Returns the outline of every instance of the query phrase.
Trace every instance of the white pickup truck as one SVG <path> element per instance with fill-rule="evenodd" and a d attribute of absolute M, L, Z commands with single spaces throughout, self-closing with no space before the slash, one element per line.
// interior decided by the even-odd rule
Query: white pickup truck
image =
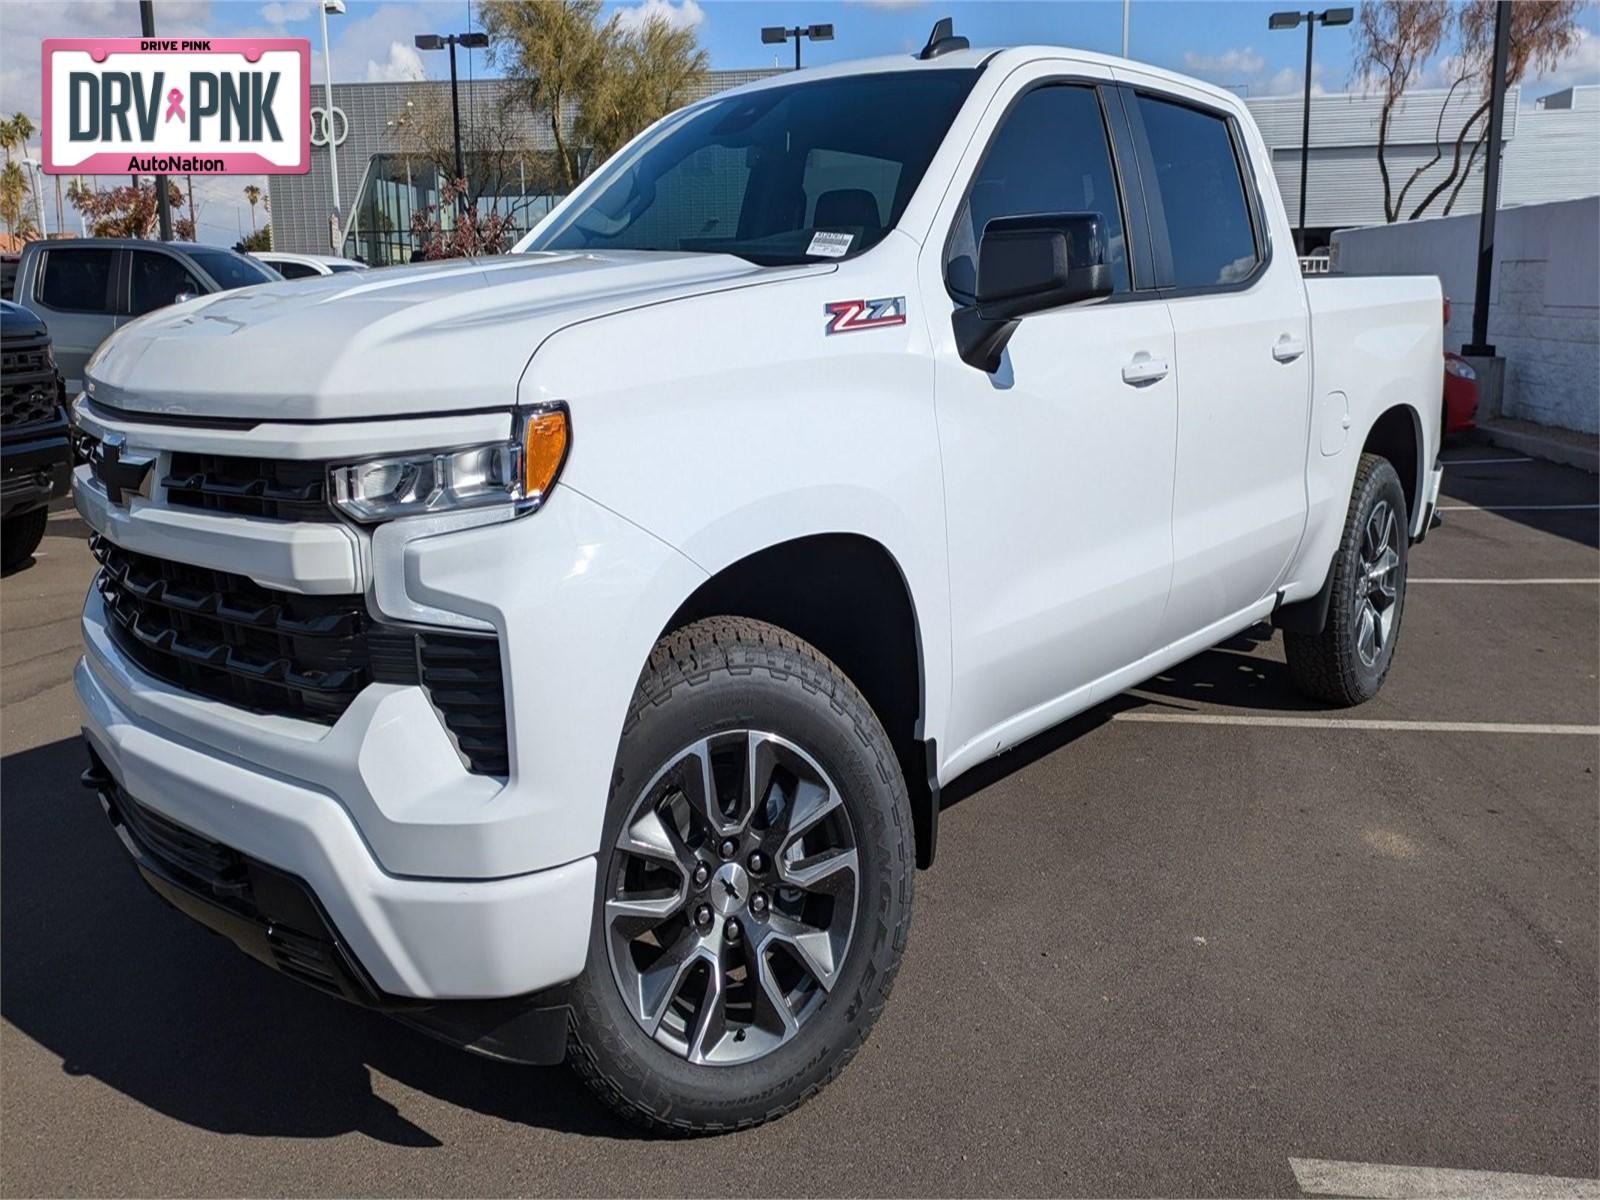
<path fill-rule="evenodd" d="M 1282 627 L 1293 680 L 1329 706 L 1369 699 L 1390 671 L 1403 613 L 1408 547 L 1426 532 L 1440 483 L 1441 294 L 1434 278 L 1302 278 L 1266 146 L 1234 95 L 1139 64 L 1061 48 L 974 51 L 941 29 L 922 53 L 776 77 L 684 108 L 636 137 L 505 256 L 261 286 L 189 300 L 126 325 L 90 361 L 75 419 L 94 444 L 75 491 L 103 567 L 82 613 L 86 652 L 75 673 L 94 786 L 135 863 L 159 893 L 273 967 L 482 1052 L 525 1062 L 570 1059 L 606 1100 L 636 1121 L 686 1132 L 738 1128 L 793 1109 L 844 1067 L 887 999 L 910 928 L 915 868 L 933 860 L 941 787 L 985 760 L 1260 621 Z"/>

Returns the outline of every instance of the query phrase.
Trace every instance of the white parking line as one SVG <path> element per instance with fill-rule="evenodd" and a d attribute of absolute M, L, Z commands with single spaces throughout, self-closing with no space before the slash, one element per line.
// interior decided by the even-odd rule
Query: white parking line
<path fill-rule="evenodd" d="M 1439 505 L 1436 511 L 1447 512 L 1452 511 L 1465 512 L 1469 511 L 1488 512 L 1548 511 L 1591 511 L 1600 509 L 1600 504 L 1511 505 L 1494 505 L 1484 506 L 1463 504 L 1461 505 Z"/>
<path fill-rule="evenodd" d="M 1482 578 L 1407 577 L 1407 584 L 1442 585 L 1526 586 L 1553 586 L 1576 585 L 1600 586 L 1600 578 L 1524 578 L 1518 579 Z"/>
<path fill-rule="evenodd" d="M 1471 466 L 1528 463 L 1535 460 L 1531 457 L 1508 457 L 1506 458 L 1465 459 L 1447 459 L 1441 460 L 1444 466 Z"/>
<path fill-rule="evenodd" d="M 1554 1200 L 1558 1198 L 1593 1200 L 1600 1197 L 1600 1180 L 1445 1168 L 1395 1166 L 1368 1163 L 1289 1158 L 1300 1191 L 1307 1197 L 1337 1196 L 1374 1200 L 1438 1200 L 1448 1197 L 1475 1200 Z"/>
<path fill-rule="evenodd" d="M 1278 728 L 1492 734 L 1524 734 L 1578 736 L 1600 736 L 1600 725 L 1488 722 L 1472 722 L 1276 716 L 1262 715 L 1133 710 L 1113 714 L 1113 721 Z"/>

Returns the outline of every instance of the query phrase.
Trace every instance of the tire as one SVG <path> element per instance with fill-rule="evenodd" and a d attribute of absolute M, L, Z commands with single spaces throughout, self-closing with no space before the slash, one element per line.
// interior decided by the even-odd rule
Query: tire
<path fill-rule="evenodd" d="M 1364 453 L 1357 470 L 1344 531 L 1332 565 L 1331 597 L 1325 626 L 1319 634 L 1285 632 L 1285 649 L 1291 679 L 1298 690 L 1310 698 L 1345 708 L 1362 703 L 1377 695 L 1393 662 L 1403 614 L 1409 545 L 1409 520 L 1403 488 L 1392 464 L 1386 458 Z"/>
<path fill-rule="evenodd" d="M 19 567 L 31 557 L 38 548 L 45 533 L 49 514 L 47 507 L 41 507 L 22 514 L 5 518 L 0 524 L 0 570 L 8 572 Z"/>
<path fill-rule="evenodd" d="M 833 1079 L 859 1049 L 887 999 L 906 943 L 912 909 L 915 855 L 908 797 L 896 755 L 876 715 L 853 684 L 818 650 L 775 626 L 744 618 L 713 617 L 678 630 L 658 642 L 641 677 L 622 733 L 606 818 L 586 969 L 572 987 L 568 1061 L 603 1100 L 628 1120 L 659 1132 L 702 1135 L 753 1126 L 793 1110 Z M 712 817 L 695 780 L 709 778 L 717 804 Z"/>

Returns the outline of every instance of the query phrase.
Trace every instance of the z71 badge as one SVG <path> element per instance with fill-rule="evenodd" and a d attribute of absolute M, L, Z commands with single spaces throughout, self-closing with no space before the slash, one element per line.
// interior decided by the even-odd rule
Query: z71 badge
<path fill-rule="evenodd" d="M 825 305 L 825 311 L 829 318 L 826 327 L 827 335 L 900 325 L 906 323 L 906 301 L 904 295 L 875 299 L 832 302 Z"/>

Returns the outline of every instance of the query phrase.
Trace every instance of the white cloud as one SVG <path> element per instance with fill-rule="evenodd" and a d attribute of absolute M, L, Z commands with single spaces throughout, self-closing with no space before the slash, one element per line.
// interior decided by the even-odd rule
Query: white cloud
<path fill-rule="evenodd" d="M 680 0 L 679 4 L 669 0 L 643 0 L 639 4 L 621 7 L 615 12 L 619 26 L 626 31 L 635 32 L 641 29 L 652 20 L 661 20 L 673 28 L 692 28 L 700 26 L 705 18 L 705 13 L 695 0 Z"/>
<path fill-rule="evenodd" d="M 261 7 L 261 18 L 269 24 L 280 27 L 289 23 L 307 20 L 314 14 L 314 6 L 307 0 L 275 0 Z"/>
<path fill-rule="evenodd" d="M 66 3 L 3 3 L 3 35 L 0 39 L 0 113 L 24 112 L 37 119 L 41 106 L 41 42 L 44 37 L 58 36 L 89 37 L 137 37 L 142 30 L 137 0 L 72 0 Z M 209 0 L 164 0 L 157 8 L 157 31 L 163 36 L 189 37 L 206 35 L 210 6 Z"/>
<path fill-rule="evenodd" d="M 1532 103 L 1533 98 L 1576 85 L 1600 83 L 1600 36 L 1581 26 L 1577 28 L 1578 40 L 1566 57 L 1555 69 L 1546 75 L 1524 81 L 1522 94 L 1525 103 Z"/>
<path fill-rule="evenodd" d="M 413 47 L 398 41 L 391 41 L 386 62 L 381 63 L 372 59 L 367 60 L 366 77 L 368 82 L 390 82 L 422 80 L 426 78 L 426 71 L 420 55 Z"/>
<path fill-rule="evenodd" d="M 1228 49 L 1219 55 L 1204 55 L 1186 50 L 1183 57 L 1185 68 L 1196 75 L 1218 77 L 1220 82 L 1236 82 L 1242 78 L 1258 75 L 1265 66 L 1264 57 L 1250 47 Z"/>

